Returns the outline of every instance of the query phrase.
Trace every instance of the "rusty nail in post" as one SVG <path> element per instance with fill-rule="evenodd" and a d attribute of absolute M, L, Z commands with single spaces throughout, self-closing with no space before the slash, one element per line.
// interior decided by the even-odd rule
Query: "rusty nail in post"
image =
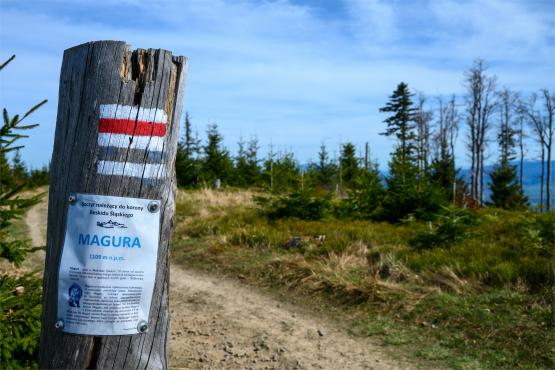
<path fill-rule="evenodd" d="M 140 321 L 137 327 L 137 328 L 140 333 L 144 333 L 148 332 L 148 325 L 146 321 Z"/>
<path fill-rule="evenodd" d="M 75 195 L 71 194 L 71 196 L 70 194 L 68 200 L 70 204 L 75 204 L 75 203 L 77 199 Z"/>
<path fill-rule="evenodd" d="M 56 329 L 62 329 L 64 326 L 64 321 L 62 319 L 58 319 L 55 323 L 54 325 Z"/>
<path fill-rule="evenodd" d="M 156 213 L 158 211 L 159 207 L 159 205 L 157 201 L 153 201 L 148 204 L 148 208 L 149 212 L 154 213 Z"/>

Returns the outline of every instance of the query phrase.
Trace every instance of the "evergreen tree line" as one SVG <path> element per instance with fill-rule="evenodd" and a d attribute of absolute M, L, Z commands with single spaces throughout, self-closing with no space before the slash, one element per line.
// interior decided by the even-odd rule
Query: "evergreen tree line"
<path fill-rule="evenodd" d="M 29 168 L 22 160 L 19 150 L 15 150 L 14 158 L 8 159 L 4 153 L 0 153 L 0 193 L 7 189 L 24 185 L 31 188 L 49 184 L 49 169 L 47 165 L 37 169 Z"/>
<path fill-rule="evenodd" d="M 542 164 L 540 209 L 551 210 L 551 165 L 555 93 L 544 88 L 526 98 L 505 87 L 498 89 L 496 77 L 488 75 L 484 61 L 479 59 L 463 74 L 466 93 L 463 97 L 438 98 L 434 110 L 424 93 L 414 94 L 404 82 L 400 83 L 380 111 L 384 114 L 386 127 L 383 135 L 394 139 L 395 146 L 390 158 L 388 174 L 382 179 L 376 163 L 369 158 L 369 145 L 365 145 L 362 156 L 357 156 L 357 147 L 349 142 L 340 145 L 339 158 L 331 159 L 327 147 L 322 143 L 318 155 L 318 160 L 302 168 L 291 152 L 274 152 L 271 147 L 267 158 L 259 158 L 259 146 L 256 136 L 248 141 L 240 140 L 237 155 L 233 158 L 223 144 L 223 139 L 216 124 L 209 125 L 205 143 L 193 134 L 188 113 L 185 120 L 185 134 L 179 145 L 176 163 L 178 185 L 188 187 L 211 186 L 217 181 L 231 186 L 246 187 L 260 186 L 275 191 L 292 191 L 312 189 L 335 191 L 339 196 L 351 198 L 352 209 L 368 215 L 385 208 L 392 214 L 386 218 L 396 219 L 414 213 L 427 214 L 446 204 L 472 208 L 488 205 L 509 209 L 523 209 L 529 205 L 523 190 L 523 167 L 527 149 L 525 143 L 532 141 L 539 144 Z M 471 166 L 468 181 L 460 175 L 455 154 L 456 144 L 463 126 L 466 134 L 466 147 Z M 498 143 L 498 153 L 495 165 L 487 180 L 484 165 L 488 147 L 493 141 Z M 490 202 L 485 203 L 484 192 L 486 181 L 490 189 Z M 520 161 L 520 170 L 517 174 L 516 160 Z"/>
<path fill-rule="evenodd" d="M 219 131 L 217 124 L 209 125 L 206 134 L 206 140 L 203 144 L 198 135 L 193 133 L 189 115 L 186 113 L 183 139 L 179 141 L 176 157 L 176 172 L 178 185 L 184 187 L 211 187 L 217 182 L 227 185 L 241 187 L 249 187 L 264 186 L 276 191 L 290 191 L 295 190 L 302 185 L 302 171 L 292 152 L 273 153 L 272 149 L 266 159 L 260 159 L 258 139 L 254 137 L 247 141 L 241 139 L 238 144 L 239 148 L 236 156 L 232 157 L 228 150 L 223 144 L 223 137 Z"/>

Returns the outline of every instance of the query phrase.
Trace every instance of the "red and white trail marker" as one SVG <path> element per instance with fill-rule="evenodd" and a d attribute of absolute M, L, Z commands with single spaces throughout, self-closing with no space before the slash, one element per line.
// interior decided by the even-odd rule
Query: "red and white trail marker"
<path fill-rule="evenodd" d="M 168 118 L 164 110 L 156 108 L 140 108 L 136 106 L 125 106 L 114 104 L 100 105 L 100 113 L 98 129 L 98 144 L 100 149 L 98 157 L 97 172 L 103 175 L 115 175 L 148 178 L 158 178 L 165 175 L 165 168 L 161 162 L 164 157 L 162 154 L 165 140 Z M 125 156 L 125 161 L 113 159 L 118 150 L 126 150 L 133 154 Z M 141 163 L 132 162 L 132 158 L 143 158 Z M 144 157 L 153 159 L 144 162 Z"/>

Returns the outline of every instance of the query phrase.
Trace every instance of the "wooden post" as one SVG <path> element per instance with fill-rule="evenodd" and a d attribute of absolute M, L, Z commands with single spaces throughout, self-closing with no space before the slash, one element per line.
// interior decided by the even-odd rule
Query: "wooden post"
<path fill-rule="evenodd" d="M 47 245 L 44 278 L 44 297 L 39 364 L 39 368 L 109 368 L 114 369 L 133 368 L 168 369 L 169 307 L 168 303 L 169 273 L 169 246 L 174 218 L 176 182 L 174 165 L 181 113 L 187 62 L 185 57 L 172 56 L 171 52 L 159 49 L 129 51 L 125 41 L 99 41 L 84 44 L 65 50 L 60 79 L 58 111 L 54 147 L 51 164 L 51 179 L 49 199 Z M 57 309 L 58 272 L 65 232 L 69 192 L 161 200 L 160 211 L 160 233 L 155 282 L 150 311 L 148 333 L 120 336 L 93 336 L 69 334 L 55 328 Z M 124 140 L 119 142 L 106 135 L 99 122 L 104 111 L 125 111 L 126 107 L 135 123 L 119 131 Z M 159 112 L 168 119 L 162 133 L 150 131 L 139 138 L 139 119 L 137 112 Z"/>

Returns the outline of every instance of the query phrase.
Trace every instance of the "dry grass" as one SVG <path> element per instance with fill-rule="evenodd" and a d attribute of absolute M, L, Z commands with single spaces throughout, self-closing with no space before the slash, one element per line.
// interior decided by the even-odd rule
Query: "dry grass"
<path fill-rule="evenodd" d="M 302 296 L 332 298 L 333 306 L 359 310 L 368 314 L 368 320 L 361 323 L 364 335 L 385 335 L 387 343 L 413 343 L 420 356 L 429 359 L 447 359 L 458 368 L 541 368 L 553 362 L 550 356 L 554 353 L 548 343 L 552 334 L 553 321 L 543 296 L 531 294 L 523 277 L 513 282 L 508 278 L 494 279 L 498 276 L 510 276 L 511 269 L 494 271 L 494 267 L 519 266 L 517 256 L 508 261 L 507 252 L 522 250 L 515 228 L 503 226 L 509 214 L 502 219 L 483 217 L 483 223 L 475 226 L 475 236 L 446 248 L 438 248 L 421 251 L 410 249 L 407 241 L 422 227 L 348 220 L 328 219 L 321 221 L 305 221 L 294 219 L 267 220 L 253 199 L 261 194 L 250 191 L 223 191 L 203 190 L 195 192 L 185 191 L 178 194 L 178 218 L 174 256 L 187 264 L 238 275 L 253 283 L 301 292 Z M 516 243 L 518 248 L 506 248 Z"/>
<path fill-rule="evenodd" d="M 251 207 L 254 205 L 253 198 L 257 193 L 249 190 L 239 191 L 216 190 L 205 188 L 205 189 L 193 191 L 185 190 L 178 190 L 176 202 L 194 204 L 201 206 L 199 210 L 199 216 L 204 217 L 211 215 L 210 211 L 223 211 L 230 208 L 239 207 Z"/>
<path fill-rule="evenodd" d="M 424 280 L 431 286 L 437 287 L 438 291 L 460 294 L 467 294 L 480 291 L 479 285 L 461 277 L 449 266 L 441 266 L 439 271 L 429 272 L 424 272 L 423 275 Z"/>

